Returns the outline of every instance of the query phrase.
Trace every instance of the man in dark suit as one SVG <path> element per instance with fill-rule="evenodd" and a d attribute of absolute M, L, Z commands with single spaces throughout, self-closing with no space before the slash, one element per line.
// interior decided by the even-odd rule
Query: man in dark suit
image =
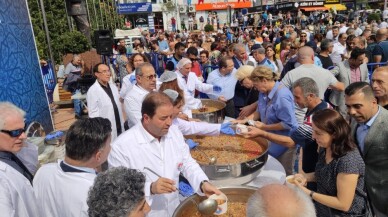
<path fill-rule="evenodd" d="M 248 98 L 249 90 L 241 85 L 238 81 L 235 88 L 234 100 L 235 110 L 235 117 L 239 117 L 240 109 L 246 106 L 246 99 Z M 234 54 L 233 58 L 234 68 L 238 69 L 240 66 L 245 65 L 245 58 L 247 54 L 246 51 L 245 46 L 242 44 L 236 44 L 233 49 Z"/>
<path fill-rule="evenodd" d="M 365 163 L 365 180 L 368 194 L 374 210 L 377 217 L 388 217 L 388 141 L 388 111 L 378 105 L 371 86 L 366 82 L 356 82 L 349 85 L 345 90 L 345 103 L 349 114 L 352 118 L 352 130 L 354 137 Z"/>

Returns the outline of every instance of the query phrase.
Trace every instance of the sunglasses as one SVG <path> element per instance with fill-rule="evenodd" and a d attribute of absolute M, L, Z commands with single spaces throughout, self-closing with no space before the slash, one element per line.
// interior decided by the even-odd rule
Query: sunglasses
<path fill-rule="evenodd" d="M 306 37 L 306 35 L 302 35 L 299 37 Z"/>
<path fill-rule="evenodd" d="M 1 132 L 8 134 L 9 136 L 14 138 L 18 137 L 25 132 L 25 129 L 18 129 L 14 130 L 10 130 L 12 131 L 5 130 L 1 130 Z"/>
<path fill-rule="evenodd" d="M 144 77 L 148 79 L 149 80 L 151 80 L 155 78 L 156 80 L 157 76 L 156 74 L 152 74 L 154 75 L 144 76 L 142 74 L 142 77 Z"/>

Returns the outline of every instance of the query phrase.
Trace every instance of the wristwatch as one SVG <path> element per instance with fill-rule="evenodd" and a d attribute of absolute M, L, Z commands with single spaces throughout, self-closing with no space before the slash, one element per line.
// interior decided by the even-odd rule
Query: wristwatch
<path fill-rule="evenodd" d="M 207 180 L 203 180 L 202 182 L 201 180 L 200 186 L 199 186 L 202 193 L 204 193 L 202 189 L 202 187 L 205 182 L 210 182 Z"/>

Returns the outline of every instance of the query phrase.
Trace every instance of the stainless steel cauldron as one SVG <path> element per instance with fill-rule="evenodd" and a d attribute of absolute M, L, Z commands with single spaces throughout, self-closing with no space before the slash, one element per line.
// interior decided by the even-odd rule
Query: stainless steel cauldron
<path fill-rule="evenodd" d="M 235 185 L 240 185 L 245 184 L 251 181 L 260 173 L 268 158 L 268 152 L 269 144 L 268 140 L 259 137 L 252 140 L 260 144 L 263 148 L 263 153 L 252 160 L 244 162 L 229 164 L 218 164 L 214 165 L 204 164 L 199 163 L 202 169 L 211 181 L 214 184 L 218 186 Z"/>
<path fill-rule="evenodd" d="M 257 189 L 258 188 L 247 186 L 226 186 L 218 188 L 228 197 L 228 203 L 231 202 L 244 202 L 246 203 L 250 197 Z M 189 199 L 188 198 L 185 200 L 178 206 L 173 215 L 173 217 L 186 217 L 191 215 L 184 215 L 184 211 L 191 210 L 195 211 L 196 208 L 194 203 Z M 195 201 L 199 202 L 206 199 L 206 197 L 203 197 L 196 194 L 193 195 L 189 197 L 195 200 Z"/>
<path fill-rule="evenodd" d="M 205 99 L 201 99 L 202 105 L 202 106 L 211 107 L 217 108 L 218 110 L 211 112 L 203 112 L 192 114 L 192 117 L 200 120 L 205 121 L 209 123 L 221 123 L 223 122 L 225 117 L 225 113 L 224 109 L 226 106 L 227 105 L 223 102 L 217 100 Z"/>

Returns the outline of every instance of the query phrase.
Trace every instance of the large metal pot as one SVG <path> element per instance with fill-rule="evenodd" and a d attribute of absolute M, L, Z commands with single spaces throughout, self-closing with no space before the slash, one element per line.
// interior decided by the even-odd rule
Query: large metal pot
<path fill-rule="evenodd" d="M 226 106 L 227 105 L 223 102 L 215 100 L 207 99 L 201 99 L 202 105 L 202 106 L 211 107 L 213 107 L 219 109 L 213 112 L 207 112 L 193 113 L 192 116 L 194 118 L 199 119 L 206 122 L 211 123 L 221 123 L 223 122 L 225 117 L 225 113 L 224 109 Z"/>
<path fill-rule="evenodd" d="M 228 197 L 228 203 L 231 202 L 244 202 L 246 203 L 250 197 L 250 196 L 258 189 L 253 187 L 247 186 L 224 186 L 226 187 L 222 187 L 218 188 Z M 190 215 L 185 215 L 184 211 L 192 210 L 195 211 L 196 209 L 195 204 L 189 199 L 193 199 L 198 203 L 206 199 L 206 197 L 203 197 L 196 194 L 193 195 L 186 199 L 178 206 L 173 215 L 173 217 L 186 217 Z"/>
<path fill-rule="evenodd" d="M 199 163 L 202 169 L 208 177 L 212 182 L 214 184 L 218 186 L 233 185 L 241 185 L 249 182 L 253 180 L 260 173 L 268 158 L 268 152 L 269 144 L 268 140 L 261 138 L 257 138 L 253 139 L 249 139 L 259 143 L 263 148 L 263 153 L 252 160 L 244 162 L 229 164 L 220 164 L 212 165 Z"/>

